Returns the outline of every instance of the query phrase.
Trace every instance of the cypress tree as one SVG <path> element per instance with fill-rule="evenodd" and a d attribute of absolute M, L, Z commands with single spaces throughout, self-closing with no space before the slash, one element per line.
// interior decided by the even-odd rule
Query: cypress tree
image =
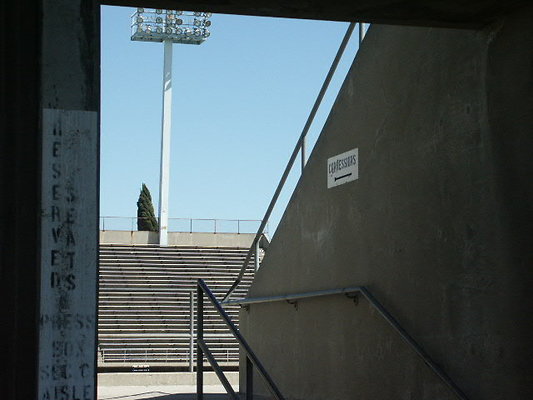
<path fill-rule="evenodd" d="M 155 216 L 154 209 L 150 192 L 146 185 L 143 182 L 137 205 L 137 229 L 140 231 L 152 231 L 157 232 L 159 229 L 157 220 Z"/>

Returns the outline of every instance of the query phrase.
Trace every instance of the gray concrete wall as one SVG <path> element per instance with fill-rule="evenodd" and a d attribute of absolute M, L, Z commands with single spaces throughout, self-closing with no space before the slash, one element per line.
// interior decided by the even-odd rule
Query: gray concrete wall
<path fill-rule="evenodd" d="M 533 12 L 532 8 L 481 31 L 373 26 L 351 70 L 256 276 L 249 295 L 255 297 L 361 285 L 365 285 L 472 399 L 528 399 L 533 397 L 529 368 L 531 358 L 531 271 L 533 160 L 531 156 L 533 119 Z M 252 305 L 240 315 L 240 328 L 288 399 L 453 399 L 448 390 L 363 298 L 357 304 L 342 295 L 299 301 L 296 307 L 286 303 Z M 359 148 L 359 180 L 327 190 L 327 158 L 354 148 Z M 265 395 L 264 386 L 255 391 Z"/>
<path fill-rule="evenodd" d="M 217 233 L 204 233 L 170 232 L 168 235 L 168 246 L 194 246 L 217 247 L 230 247 L 249 248 L 254 238 L 255 234 Z M 100 231 L 100 243 L 105 244 L 116 244 L 137 245 L 158 244 L 158 233 L 145 231 L 120 231 L 109 230 L 105 231 Z"/>

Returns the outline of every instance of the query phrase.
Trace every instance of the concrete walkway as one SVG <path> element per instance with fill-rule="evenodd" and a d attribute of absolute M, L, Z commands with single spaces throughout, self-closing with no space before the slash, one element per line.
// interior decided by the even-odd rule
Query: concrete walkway
<path fill-rule="evenodd" d="M 100 373 L 98 376 L 98 400 L 196 400 L 196 375 L 193 373 Z M 204 372 L 204 400 L 226 400 L 228 397 L 224 388 L 219 382 L 218 379 L 213 372 Z M 226 376 L 236 392 L 239 390 L 238 383 L 238 372 L 227 372 Z"/>
<path fill-rule="evenodd" d="M 167 385 L 163 386 L 98 386 L 98 400 L 139 400 L 143 399 L 162 400 L 196 400 L 196 386 L 192 385 L 186 385 L 174 386 Z M 204 400 L 226 400 L 228 397 L 222 385 L 211 385 L 209 386 L 204 386 Z"/>

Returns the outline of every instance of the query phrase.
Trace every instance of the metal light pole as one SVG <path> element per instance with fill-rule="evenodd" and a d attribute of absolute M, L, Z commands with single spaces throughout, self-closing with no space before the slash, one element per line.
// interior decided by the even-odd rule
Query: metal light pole
<path fill-rule="evenodd" d="M 162 113 L 161 159 L 160 162 L 159 209 L 159 244 L 165 247 L 168 243 L 168 209 L 169 187 L 170 161 L 171 116 L 172 92 L 172 40 L 164 40 L 164 59 Z"/>
<path fill-rule="evenodd" d="M 209 31 L 211 12 L 193 12 L 157 9 L 149 9 L 139 8 L 132 16 L 132 27 L 131 41 L 140 41 L 163 42 L 164 46 L 164 57 L 162 103 L 162 120 L 161 153 L 159 194 L 159 244 L 165 247 L 168 243 L 168 210 L 170 166 L 171 113 L 172 97 L 172 44 L 176 43 L 201 45 L 210 35 Z"/>

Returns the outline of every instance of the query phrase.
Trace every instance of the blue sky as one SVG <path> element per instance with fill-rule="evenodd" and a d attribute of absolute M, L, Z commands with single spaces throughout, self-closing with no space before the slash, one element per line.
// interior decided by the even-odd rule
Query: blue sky
<path fill-rule="evenodd" d="M 201 46 L 174 44 L 173 71 L 173 100 L 169 216 L 184 218 L 255 219 L 262 218 L 347 28 L 348 23 L 213 14 L 212 18 L 211 35 Z M 132 217 L 136 215 L 136 203 L 142 182 L 146 183 L 151 191 L 157 214 L 161 123 L 163 51 L 162 43 L 130 42 L 130 17 L 134 8 L 102 6 L 101 191 L 101 216 L 117 216 Z M 354 34 L 310 132 L 309 147 L 316 141 L 357 50 L 357 38 Z M 279 220 L 301 173 L 297 162 L 270 221 L 271 234 Z M 123 229 L 132 223 L 106 220 L 106 229 Z"/>

